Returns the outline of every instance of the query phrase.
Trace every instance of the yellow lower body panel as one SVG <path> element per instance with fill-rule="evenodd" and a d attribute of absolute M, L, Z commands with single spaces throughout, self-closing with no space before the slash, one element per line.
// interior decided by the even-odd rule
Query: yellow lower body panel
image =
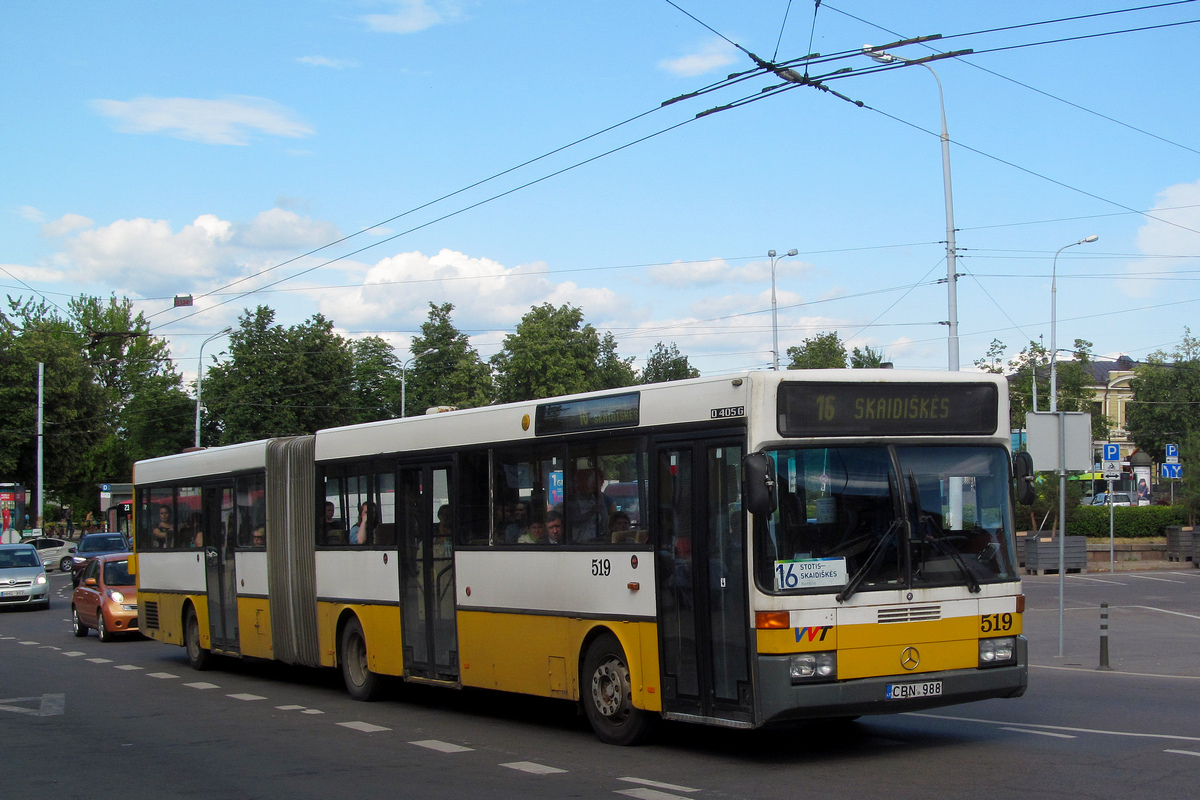
<path fill-rule="evenodd" d="M 624 651 L 630 673 L 633 706 L 654 711 L 661 711 L 657 635 L 655 623 L 588 620 L 559 616 L 467 611 L 459 611 L 457 615 L 460 670 L 462 685 L 575 700 L 580 698 L 579 677 L 583 643 L 595 628 L 605 628 L 616 636 Z"/>
<path fill-rule="evenodd" d="M 238 597 L 238 616 L 240 653 L 244 656 L 262 658 L 273 658 L 272 635 L 268 600 L 264 598 L 252 598 Z"/>
<path fill-rule="evenodd" d="M 380 674 L 398 676 L 403 674 L 404 669 L 401 630 L 401 612 L 399 606 L 359 605 L 319 602 L 317 625 L 322 666 L 337 666 L 338 630 L 349 615 L 356 616 L 362 626 L 367 648 L 368 670 Z"/>

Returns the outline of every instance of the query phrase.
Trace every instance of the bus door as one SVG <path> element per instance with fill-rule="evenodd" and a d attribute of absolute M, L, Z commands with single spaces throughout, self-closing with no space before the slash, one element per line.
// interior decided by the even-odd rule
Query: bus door
<path fill-rule="evenodd" d="M 740 725 L 753 724 L 753 701 L 750 676 L 749 628 L 744 526 L 740 494 L 742 445 L 736 440 L 691 440 L 681 443 L 662 441 L 655 448 L 654 512 L 659 594 L 658 599 L 663 711 L 667 716 L 696 717 Z"/>
<path fill-rule="evenodd" d="M 428 680 L 458 682 L 459 678 L 455 608 L 456 601 L 453 544 L 453 504 L 450 497 L 451 469 L 449 462 L 400 468 L 398 508 L 402 533 L 399 540 L 401 549 L 400 589 L 402 612 L 402 636 L 405 676 Z"/>
<path fill-rule="evenodd" d="M 203 547 L 205 555 L 208 611 L 212 650 L 236 654 L 239 650 L 239 637 L 237 611 L 237 594 L 234 553 L 236 538 L 235 486 L 231 483 L 226 485 L 206 486 L 203 490 L 201 519 L 194 522 L 193 526 L 202 530 L 202 539 L 194 544 Z"/>

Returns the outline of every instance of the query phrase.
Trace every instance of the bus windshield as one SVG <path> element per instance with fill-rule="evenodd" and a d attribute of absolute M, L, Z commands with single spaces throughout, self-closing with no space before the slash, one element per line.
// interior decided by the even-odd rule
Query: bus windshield
<path fill-rule="evenodd" d="M 779 449 L 771 452 L 776 462 L 779 497 L 777 510 L 768 518 L 755 521 L 756 580 L 768 592 L 836 593 L 839 602 L 860 591 L 963 585 L 977 592 L 980 584 L 1016 580 L 1008 499 L 1008 458 L 1004 448 L 987 446 L 889 446 Z"/>

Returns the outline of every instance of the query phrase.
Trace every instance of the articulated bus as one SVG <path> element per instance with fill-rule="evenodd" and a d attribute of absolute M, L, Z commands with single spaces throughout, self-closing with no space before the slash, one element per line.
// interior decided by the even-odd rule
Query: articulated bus
<path fill-rule="evenodd" d="M 1029 462 L 1010 453 L 1007 383 L 991 375 L 880 370 L 816 370 L 743 373 L 376 422 L 147 460 L 135 465 L 136 555 L 142 632 L 185 648 L 192 667 L 209 668 L 214 655 L 274 659 L 297 665 L 339 668 L 353 698 L 373 699 L 385 676 L 455 688 L 478 687 L 580 702 L 599 738 L 614 745 L 637 742 L 655 716 L 746 729 L 783 721 L 900 712 L 1024 693 L 1027 682 L 1027 648 L 1011 511 L 1013 485 L 1028 486 Z"/>

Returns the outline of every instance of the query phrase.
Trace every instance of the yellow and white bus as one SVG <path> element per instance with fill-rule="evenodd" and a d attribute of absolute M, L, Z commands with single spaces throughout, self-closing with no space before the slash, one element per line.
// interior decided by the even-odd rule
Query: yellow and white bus
<path fill-rule="evenodd" d="M 1028 662 L 1011 509 L 1014 468 L 1021 488 L 1032 465 L 1010 454 L 1007 383 L 990 375 L 876 370 L 741 373 L 365 424 L 148 460 L 135 465 L 136 557 L 142 632 L 184 647 L 194 668 L 208 668 L 213 654 L 340 668 L 351 696 L 370 700 L 384 675 L 451 687 L 477 687 L 580 701 L 600 739 L 617 745 L 637 742 L 655 716 L 745 729 L 786 720 L 897 712 L 1024 693 Z"/>

